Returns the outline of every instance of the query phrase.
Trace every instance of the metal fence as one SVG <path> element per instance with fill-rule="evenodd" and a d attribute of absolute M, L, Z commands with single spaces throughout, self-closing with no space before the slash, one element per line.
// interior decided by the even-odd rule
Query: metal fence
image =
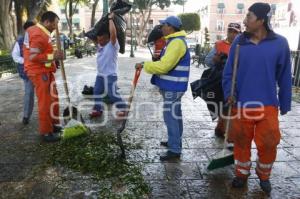
<path fill-rule="evenodd" d="M 0 57 L 0 78 L 2 77 L 11 75 L 17 72 L 17 65 L 13 60 L 11 56 L 6 56 L 4 57 Z"/>

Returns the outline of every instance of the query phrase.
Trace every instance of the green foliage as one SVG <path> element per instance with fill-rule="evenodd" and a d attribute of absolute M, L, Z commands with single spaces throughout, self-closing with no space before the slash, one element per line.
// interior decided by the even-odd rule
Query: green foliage
<path fill-rule="evenodd" d="M 58 165 L 86 174 L 91 174 L 96 180 L 103 181 L 107 180 L 112 184 L 102 187 L 99 194 L 101 198 L 142 198 L 150 192 L 150 190 L 141 173 L 141 167 L 135 163 L 129 162 L 120 158 L 120 149 L 115 138 L 115 134 L 111 133 L 104 133 L 102 132 L 97 134 L 91 134 L 87 136 L 81 136 L 68 140 L 64 140 L 58 144 L 48 145 L 42 145 L 41 150 L 48 154 L 48 158 L 47 162 L 53 165 Z M 112 189 L 117 187 L 126 187 L 124 193 L 114 193 Z M 136 146 L 124 142 L 126 149 L 136 148 Z"/>
<path fill-rule="evenodd" d="M 174 0 L 173 3 L 174 4 L 183 5 L 188 1 L 186 0 Z"/>
<path fill-rule="evenodd" d="M 181 14 L 178 16 L 181 20 L 183 25 L 183 30 L 188 31 L 186 32 L 190 32 L 200 30 L 200 18 L 198 14 L 196 13 L 183 13 L 185 14 Z"/>
<path fill-rule="evenodd" d="M 8 50 L 1 50 L 0 48 L 0 57 L 9 57 L 10 55 L 10 51 Z"/>
<path fill-rule="evenodd" d="M 162 9 L 166 8 L 164 7 L 169 7 L 171 5 L 171 1 L 169 0 L 134 0 L 134 5 L 140 10 L 144 10 L 148 9 L 154 5 L 155 5 L 161 8 Z"/>

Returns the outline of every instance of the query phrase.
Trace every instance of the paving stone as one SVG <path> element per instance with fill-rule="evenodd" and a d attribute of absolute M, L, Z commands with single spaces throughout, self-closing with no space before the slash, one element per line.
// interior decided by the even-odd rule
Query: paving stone
<path fill-rule="evenodd" d="M 153 180 L 158 180 L 167 179 L 167 175 L 166 170 L 164 165 L 160 163 L 146 163 L 143 167 L 143 175 L 144 175 L 146 179 Z"/>
<path fill-rule="evenodd" d="M 162 180 L 160 181 L 151 181 L 149 182 L 151 189 L 152 187 L 152 192 L 150 198 L 157 199 L 176 198 L 181 199 L 185 199 L 190 198 L 187 186 L 186 181 L 182 180 Z"/>
<path fill-rule="evenodd" d="M 199 169 L 196 163 L 185 163 L 179 162 L 181 163 L 164 163 L 166 170 L 167 176 L 169 180 L 185 180 L 196 179 L 200 179 L 201 177 Z"/>
<path fill-rule="evenodd" d="M 291 156 L 295 158 L 296 160 L 300 160 L 300 148 L 285 148 L 285 151 L 289 152 L 287 153 L 292 155 Z"/>

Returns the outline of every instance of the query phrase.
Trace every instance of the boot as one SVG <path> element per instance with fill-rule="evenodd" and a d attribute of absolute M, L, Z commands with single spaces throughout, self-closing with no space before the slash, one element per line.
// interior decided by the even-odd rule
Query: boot
<path fill-rule="evenodd" d="M 245 187 L 247 183 L 247 179 L 246 178 L 236 177 L 235 177 L 232 182 L 232 187 L 235 188 L 241 188 Z"/>
<path fill-rule="evenodd" d="M 272 189 L 271 184 L 269 180 L 260 180 L 260 186 L 263 191 L 269 196 L 270 194 Z"/>

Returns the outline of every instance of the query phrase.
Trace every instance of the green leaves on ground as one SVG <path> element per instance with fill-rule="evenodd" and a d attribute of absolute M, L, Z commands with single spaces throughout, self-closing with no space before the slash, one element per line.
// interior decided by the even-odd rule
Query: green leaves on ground
<path fill-rule="evenodd" d="M 125 160 L 120 159 L 120 150 L 115 138 L 115 134 L 101 133 L 98 134 L 92 134 L 87 136 L 83 136 L 63 141 L 57 144 L 43 145 L 42 149 L 47 153 L 49 153 L 47 162 L 53 165 L 66 167 L 75 171 L 79 171 L 84 174 L 90 174 L 100 181 L 111 181 L 107 187 L 103 187 L 100 193 L 101 198 L 144 198 L 150 191 L 148 186 L 145 182 L 141 172 L 141 166 Z M 134 146 L 127 143 L 124 143 L 127 149 L 130 148 L 134 148 Z M 123 190 L 121 191 L 115 191 L 117 190 Z"/>

